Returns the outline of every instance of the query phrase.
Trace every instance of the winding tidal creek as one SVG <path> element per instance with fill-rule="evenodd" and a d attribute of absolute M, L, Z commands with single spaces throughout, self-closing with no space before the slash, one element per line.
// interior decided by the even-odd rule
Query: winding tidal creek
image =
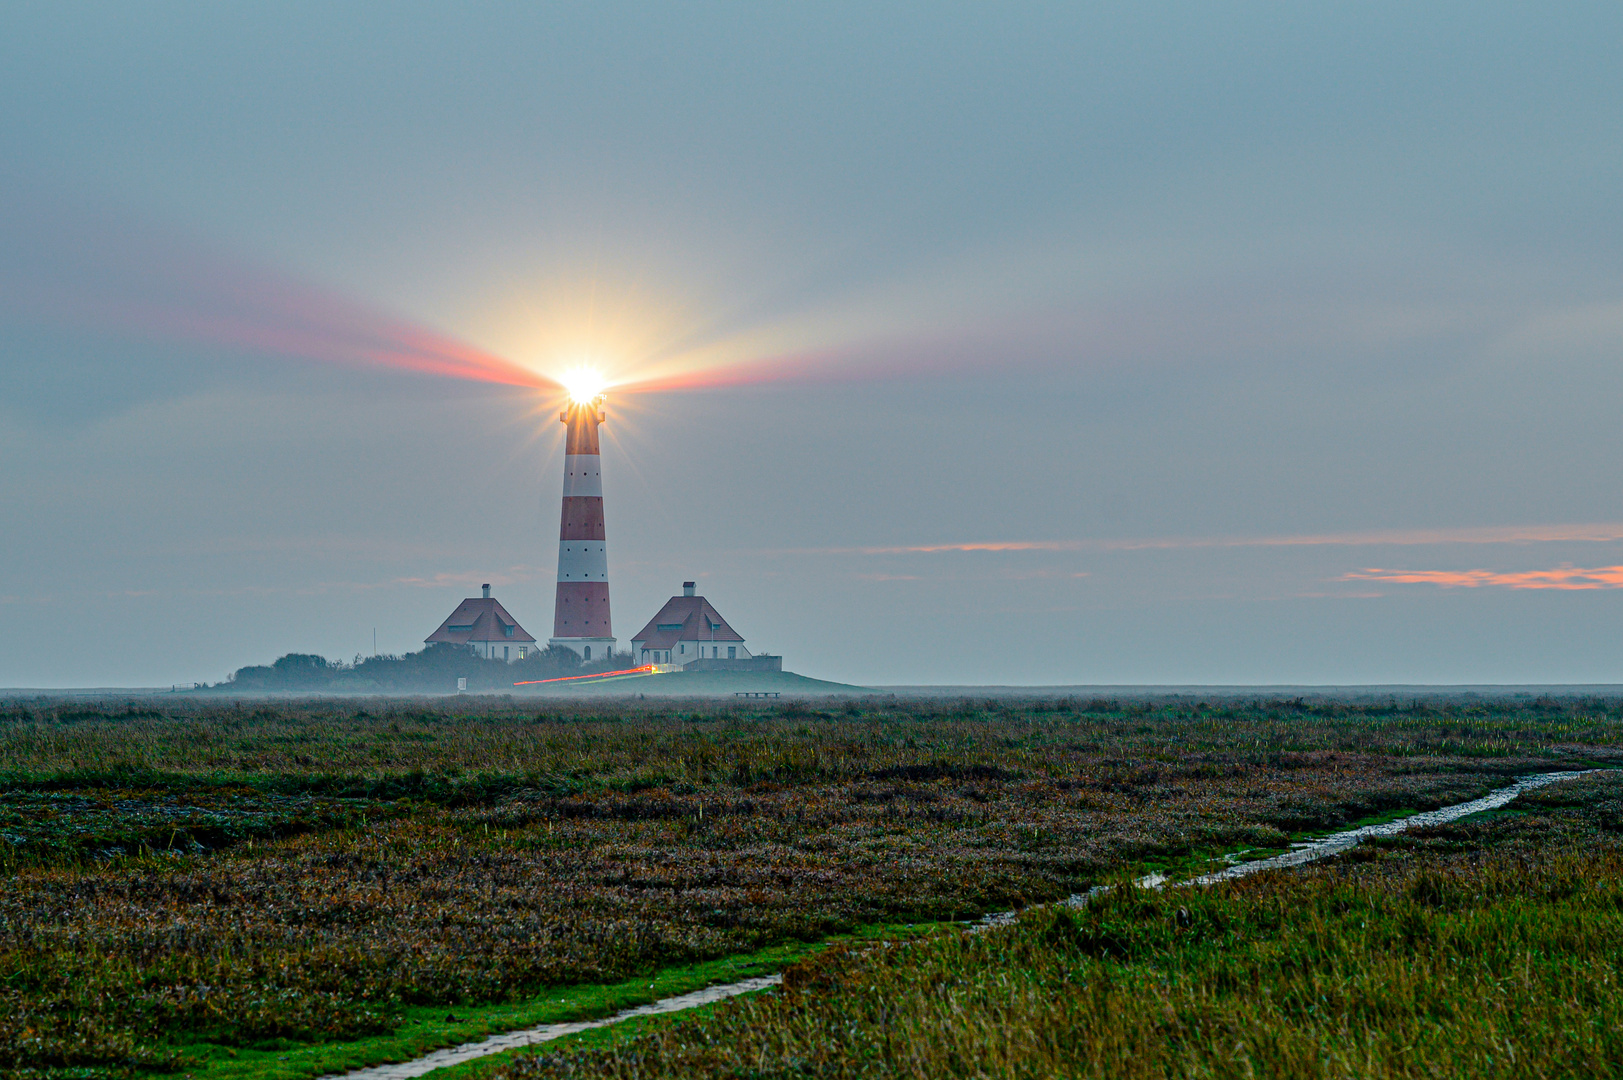
<path fill-rule="evenodd" d="M 1190 885 L 1206 885 L 1266 870 L 1292 867 L 1347 851 L 1366 838 L 1395 835 L 1411 829 L 1441 825 L 1473 814 L 1503 807 L 1525 792 L 1555 783 L 1607 770 L 1584 770 L 1527 775 L 1481 798 L 1464 803 L 1419 813 L 1392 821 L 1331 834 L 1317 840 L 1293 845 L 1291 850 L 1275 857 L 1232 865 L 1224 869 L 1200 876 L 1183 883 Z M 1159 875 L 1151 875 L 1139 880 L 1140 887 L 1159 888 L 1168 882 Z"/>
<path fill-rule="evenodd" d="M 434 1052 L 409 1062 L 371 1067 L 322 1077 L 318 1080 L 410 1080 L 445 1067 L 633 1019 L 680 1012 L 780 984 L 781 974 L 708 987 L 702 990 L 665 999 L 595 1020 L 548 1024 L 510 1032 Z M 1528 791 L 1606 769 L 1531 774 L 1476 800 L 1328 835 L 1316 840 L 1292 845 L 1292 850 L 1273 857 L 1230 865 L 1226 868 L 1176 883 L 1157 873 L 1140 878 L 1136 883 L 1141 888 L 1206 885 L 1263 871 L 1298 866 L 1345 852 L 1366 838 L 1397 835 L 1408 830 L 1444 824 L 1480 812 L 1501 808 Z M 977 921 L 971 929 L 980 931 L 1014 922 L 1018 912 L 999 912 Z M 1058 903 L 1079 907 L 1107 886 L 1100 886 L 1086 893 L 1076 894 Z"/>
<path fill-rule="evenodd" d="M 566 1036 L 639 1018 L 683 1011 L 782 983 L 781 974 L 708 987 L 688 994 L 676 996 L 593 1020 L 548 1024 L 510 1032 L 434 1052 L 409 1062 L 371 1067 L 340 1074 L 330 1074 L 318 1080 L 409 1080 L 440 1069 L 496 1053 L 542 1043 Z"/>

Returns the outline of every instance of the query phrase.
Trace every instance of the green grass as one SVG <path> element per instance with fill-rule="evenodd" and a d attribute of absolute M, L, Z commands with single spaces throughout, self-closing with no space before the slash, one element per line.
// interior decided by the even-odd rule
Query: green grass
<path fill-rule="evenodd" d="M 1175 858 L 1146 860 L 1137 864 L 1128 872 L 1127 877 L 1136 879 L 1151 873 L 1158 873 L 1176 882 L 1211 873 L 1238 862 L 1257 862 L 1289 853 L 1292 844 L 1312 842 L 1341 832 L 1388 823 L 1412 816 L 1423 811 L 1412 807 L 1402 807 L 1373 814 L 1330 828 L 1288 835 L 1288 843 L 1219 850 L 1194 850 Z M 1467 795 L 1458 801 L 1465 801 L 1474 796 Z"/>
<path fill-rule="evenodd" d="M 438 1049 L 474 1042 L 496 1034 L 548 1024 L 603 1018 L 624 1010 L 720 984 L 777 973 L 826 949 L 879 940 L 905 940 L 924 935 L 937 928 L 930 924 L 868 927 L 818 943 L 791 943 L 701 964 L 676 967 L 606 985 L 558 987 L 533 1000 L 494 1005 L 413 1006 L 402 1009 L 400 1025 L 390 1034 L 337 1043 L 307 1044 L 288 1041 L 277 1047 L 247 1049 L 206 1042 L 184 1042 L 178 1045 L 186 1073 L 196 1080 L 296 1080 L 380 1064 L 413 1060 Z M 594 1029 L 558 1041 L 573 1046 L 605 1045 L 628 1037 L 661 1018 L 636 1018 L 610 1029 Z M 435 1073 L 436 1080 L 473 1071 L 475 1062 Z M 505 1060 L 516 1051 L 490 1057 Z"/>
<path fill-rule="evenodd" d="M 659 1030 L 671 1022 L 672 1016 L 635 1017 L 614 1025 L 589 1030 L 560 1038 L 544 1045 L 556 1051 L 570 1052 L 591 1051 L 616 1047 Z M 519 1060 L 536 1052 L 534 1047 L 501 1052 L 426 1074 L 433 1080 L 484 1080 L 502 1075 Z M 680 1014 L 684 1018 L 713 1018 L 718 1007 L 725 1003 L 711 1003 Z"/>
<path fill-rule="evenodd" d="M 1292 837 L 1293 842 L 1306 842 L 1323 838 L 1336 833 L 1385 824 L 1423 812 L 1419 807 L 1401 807 L 1366 816 L 1349 822 L 1337 828 L 1302 834 Z"/>
<path fill-rule="evenodd" d="M 944 929 L 936 925 L 900 925 L 866 928 L 860 933 L 840 936 L 821 943 L 775 949 L 715 965 L 719 973 L 706 980 L 674 978 L 649 989 L 651 996 L 641 1000 L 629 999 L 594 1014 L 600 1016 L 645 1003 L 715 985 L 780 972 L 831 947 L 844 947 L 882 940 L 903 941 L 922 937 Z M 566 1036 L 543 1045 L 556 1049 L 591 1050 L 615 1046 L 664 1027 L 676 1016 L 695 1018 L 711 1017 L 721 1003 L 711 1003 L 680 1014 L 634 1018 L 612 1025 Z M 432 1080 L 477 1080 L 500 1073 L 518 1057 L 535 1052 L 531 1047 L 496 1054 L 432 1072 Z M 564 1019 L 585 1019 L 593 1016 L 574 1016 L 555 1018 L 549 1014 L 537 1019 L 512 1024 L 504 1018 L 486 1034 L 515 1030 Z M 466 1037 L 446 1046 L 473 1040 Z"/>
<path fill-rule="evenodd" d="M 607 985 L 559 987 L 536 999 L 508 1004 L 460 1006 L 413 1006 L 402 1009 L 400 1025 L 389 1034 L 339 1043 L 286 1045 L 267 1049 L 246 1049 L 204 1042 L 181 1043 L 178 1048 L 187 1061 L 185 1071 L 197 1080 L 296 1080 L 378 1064 L 412 1060 L 438 1049 L 476 1041 L 491 1035 L 547 1024 L 600 1018 L 667 997 L 688 993 L 709 986 L 777 972 L 813 953 L 823 946 L 795 943 L 701 964 L 672 968 Z M 447 1015 L 456 1015 L 457 1022 L 447 1022 Z"/>

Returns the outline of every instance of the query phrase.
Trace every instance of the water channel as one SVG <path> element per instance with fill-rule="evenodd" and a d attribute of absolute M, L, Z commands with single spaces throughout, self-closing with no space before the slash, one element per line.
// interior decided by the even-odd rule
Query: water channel
<path fill-rule="evenodd" d="M 782 983 L 782 975 L 771 975 L 707 988 L 616 1013 L 601 1019 L 549 1024 L 510 1032 L 434 1052 L 409 1062 L 365 1068 L 342 1074 L 330 1074 L 318 1080 L 410 1080 L 441 1068 L 459 1064 L 492 1054 L 551 1041 L 562 1037 L 643 1017 L 679 1012 Z"/>

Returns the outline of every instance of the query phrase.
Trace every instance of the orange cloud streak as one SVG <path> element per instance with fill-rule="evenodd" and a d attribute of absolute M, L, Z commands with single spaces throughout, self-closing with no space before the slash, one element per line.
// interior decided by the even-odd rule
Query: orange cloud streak
<path fill-rule="evenodd" d="M 925 554 L 958 552 L 1079 551 L 1091 546 L 1081 541 L 1062 540 L 1058 541 L 998 541 L 891 546 L 836 547 L 800 549 L 785 549 L 780 553 L 789 554 L 850 555 L 876 555 Z"/>
<path fill-rule="evenodd" d="M 1429 584 L 1450 588 L 1500 587 L 1518 589 L 1585 590 L 1623 588 L 1623 565 L 1592 568 L 1581 568 L 1565 564 L 1554 569 L 1516 572 L 1499 572 L 1481 569 L 1458 571 L 1403 571 L 1372 568 L 1351 572 L 1338 579 L 1344 581 L 1374 581 L 1386 583 Z"/>
<path fill-rule="evenodd" d="M 981 542 L 888 547 L 866 547 L 853 550 L 865 554 L 895 554 L 961 552 L 1061 551 L 1081 550 L 1083 544 L 1079 541 L 990 541 Z"/>
<path fill-rule="evenodd" d="M 1522 544 L 1556 542 L 1606 542 L 1623 540 L 1623 523 L 1597 523 L 1538 526 L 1497 526 L 1450 529 L 1380 530 L 1325 534 L 1305 534 L 1253 537 L 1193 537 L 1133 540 L 1103 541 L 1100 546 L 1117 550 L 1173 548 L 1227 547 L 1354 546 L 1413 546 L 1459 544 Z"/>
<path fill-rule="evenodd" d="M 1623 523 L 1541 525 L 1537 526 L 1499 526 L 1453 529 L 1426 529 L 1241 537 L 1178 537 L 1126 539 L 997 541 L 903 545 L 793 549 L 792 553 L 834 555 L 889 555 L 976 552 L 1141 551 L 1220 548 L 1342 546 L 1355 547 L 1453 545 L 1523 545 L 1568 542 L 1613 542 L 1623 540 Z"/>

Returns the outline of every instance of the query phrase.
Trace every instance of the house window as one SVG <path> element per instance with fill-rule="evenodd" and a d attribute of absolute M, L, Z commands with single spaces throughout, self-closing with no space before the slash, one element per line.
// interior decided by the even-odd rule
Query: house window
<path fill-rule="evenodd" d="M 509 653 L 510 647 L 504 645 L 503 650 L 503 657 L 504 661 L 511 659 Z"/>
<path fill-rule="evenodd" d="M 592 657 L 592 650 L 590 645 L 584 646 L 584 655 L 583 660 L 590 661 Z"/>
<path fill-rule="evenodd" d="M 527 646 L 519 646 L 518 655 L 518 659 L 522 661 L 527 657 Z"/>
<path fill-rule="evenodd" d="M 505 636 L 510 637 L 514 636 L 514 626 L 505 624 L 503 628 Z"/>
<path fill-rule="evenodd" d="M 685 654 L 685 643 L 681 643 L 683 644 L 679 644 L 679 653 Z"/>
<path fill-rule="evenodd" d="M 728 659 L 736 659 L 736 646 L 728 646 Z"/>

